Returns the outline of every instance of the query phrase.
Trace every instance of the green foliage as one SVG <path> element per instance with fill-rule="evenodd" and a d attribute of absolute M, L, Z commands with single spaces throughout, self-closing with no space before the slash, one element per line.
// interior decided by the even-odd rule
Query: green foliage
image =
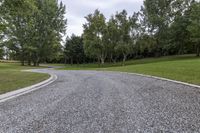
<path fill-rule="evenodd" d="M 128 17 L 127 13 L 124 9 L 122 12 L 118 13 L 114 16 L 112 16 L 108 22 L 105 22 L 105 17 L 97 10 L 92 14 L 88 15 L 86 18 L 87 22 L 84 26 L 84 31 L 83 35 L 84 43 L 84 49 L 87 55 L 91 57 L 95 57 L 99 60 L 101 60 L 101 63 L 104 64 L 104 62 L 107 57 L 111 59 L 109 60 L 115 62 L 117 57 L 123 56 L 123 61 L 124 63 L 127 57 L 132 51 L 133 46 L 134 42 L 133 38 L 134 34 L 130 33 L 135 29 L 136 25 L 137 18 L 135 15 L 132 17 Z"/>
<path fill-rule="evenodd" d="M 61 48 L 60 42 L 61 40 L 62 35 L 60 34 L 65 32 L 66 21 L 64 18 L 65 11 L 65 7 L 61 2 L 60 5 L 58 5 L 56 0 L 50 0 L 52 1 L 46 0 L 43 1 L 39 0 L 37 2 L 37 6 L 39 11 L 34 15 L 36 16 L 34 24 L 35 24 L 34 31 L 35 37 L 34 40 L 33 39 L 36 49 L 33 54 L 33 58 L 34 56 L 36 60 L 35 61 L 36 63 L 42 61 L 53 58 Z"/>
<path fill-rule="evenodd" d="M 101 63 L 104 64 L 104 61 L 107 55 L 107 45 L 104 40 L 105 39 L 105 35 L 106 27 L 105 18 L 103 14 L 98 10 L 95 10 L 94 14 L 89 14 L 86 18 L 87 22 L 88 23 L 84 24 L 84 35 L 83 33 L 84 45 L 85 52 L 88 56 L 92 57 L 96 57 L 99 60 L 101 60 Z"/>
<path fill-rule="evenodd" d="M 131 36 L 130 36 L 132 28 L 131 30 L 131 27 L 135 24 L 131 24 L 130 18 L 127 17 L 127 13 L 124 9 L 122 12 L 116 14 L 115 17 L 118 29 L 117 30 L 119 36 L 118 37 L 119 39 L 115 48 L 115 49 L 118 53 L 123 55 L 123 65 L 125 62 L 127 57 L 132 51 L 133 46 L 133 42 L 131 40 Z"/>
<path fill-rule="evenodd" d="M 4 55 L 5 55 L 4 50 L 1 46 L 0 49 L 0 59 L 3 59 Z"/>
<path fill-rule="evenodd" d="M 136 44 L 134 48 L 136 56 L 136 58 L 140 58 L 140 55 L 143 55 L 143 57 L 148 57 L 154 55 L 154 52 L 156 48 L 156 41 L 154 37 L 144 34 L 145 35 L 141 35 L 138 39 Z"/>
<path fill-rule="evenodd" d="M 83 44 L 83 40 L 82 38 L 78 36 L 72 35 L 70 39 L 69 36 L 66 40 L 66 42 L 64 50 L 65 55 L 66 59 L 66 60 L 70 60 L 70 62 L 72 65 L 75 61 L 77 64 L 82 63 L 84 62 L 86 58 L 84 53 Z"/>
<path fill-rule="evenodd" d="M 26 60 L 30 66 L 30 64 L 39 65 L 40 62 L 52 62 L 63 59 L 64 60 L 73 63 L 80 63 L 94 61 L 104 64 L 104 62 L 115 62 L 123 60 L 123 65 L 127 59 L 150 57 L 155 57 L 169 55 L 195 53 L 199 56 L 200 52 L 200 2 L 193 0 L 145 0 L 140 12 L 136 13 L 129 17 L 126 10 L 113 14 L 108 21 L 99 10 L 95 10 L 95 12 L 85 17 L 87 22 L 83 26 L 84 31 L 82 37 L 79 37 L 74 35 L 66 40 L 65 51 L 61 45 L 62 36 L 65 34 L 66 26 L 66 19 L 64 18 L 65 10 L 65 6 L 57 0 L 1 0 L 0 3 L 0 52 L 0 58 L 6 53 L 10 59 L 14 59 L 21 60 L 23 66 Z M 2 49 L 6 47 L 6 52 Z"/>
<path fill-rule="evenodd" d="M 3 11 L 2 9 L 3 14 L 4 14 L 2 18 L 7 22 L 7 30 L 6 34 L 8 38 L 6 42 L 5 42 L 7 46 L 12 52 L 16 54 L 15 56 L 19 58 L 24 66 L 25 59 L 26 61 L 27 59 L 29 66 L 33 61 L 34 65 L 39 65 L 40 62 L 54 58 L 57 54 L 57 52 L 61 50 L 61 46 L 60 42 L 62 37 L 62 34 L 65 33 L 66 24 L 66 20 L 64 18 L 65 11 L 65 7 L 62 3 L 58 4 L 56 0 L 18 0 L 14 1 L 8 0 L 2 2 Z"/>
<path fill-rule="evenodd" d="M 170 55 L 177 54 L 194 53 L 194 49 L 192 43 L 193 39 L 191 37 L 192 32 L 189 32 L 188 29 L 189 25 L 191 25 L 191 21 L 189 19 L 191 15 L 196 13 L 191 11 L 191 10 L 193 3 L 197 3 L 192 0 L 156 0 L 158 1 L 150 0 L 145 0 L 144 5 L 141 10 L 141 28 L 143 28 L 143 34 L 140 34 L 138 45 L 146 45 L 148 42 L 148 40 L 141 40 L 141 37 L 144 35 L 154 39 L 156 43 L 152 46 L 150 42 L 150 44 L 149 48 L 145 48 L 146 52 L 141 54 L 143 56 L 147 55 L 154 56 Z M 140 53 L 143 49 L 138 49 L 140 50 L 135 53 Z M 150 54 L 154 52 L 154 55 Z M 149 41 L 151 42 L 151 39 Z"/>
<path fill-rule="evenodd" d="M 163 32 L 164 28 L 166 28 L 167 24 L 169 24 L 170 20 L 170 16 L 171 6 L 172 0 L 145 0 L 144 3 L 144 7 L 142 7 L 142 13 L 143 13 L 145 18 L 147 22 L 148 27 L 150 31 L 150 32 L 154 32 L 158 35 Z"/>
<path fill-rule="evenodd" d="M 142 7 L 142 11 L 144 18 L 144 19 L 146 22 L 145 24 L 147 28 L 149 33 L 154 35 L 155 39 L 156 39 L 156 43 L 155 56 L 159 56 L 163 53 L 159 52 L 162 51 L 163 47 L 163 44 L 166 44 L 166 40 L 168 40 L 168 38 L 166 38 L 166 31 L 169 25 L 171 18 L 171 5 L 173 0 L 156 0 L 158 1 L 152 0 L 145 0 L 144 3 L 144 7 Z"/>
<path fill-rule="evenodd" d="M 191 23 L 188 27 L 188 29 L 191 34 L 191 40 L 195 43 L 196 47 L 196 50 L 197 56 L 200 56 L 200 2 L 196 2 L 192 4 L 190 18 Z"/>
<path fill-rule="evenodd" d="M 169 55 L 181 54 L 194 53 L 194 43 L 196 47 L 197 55 L 199 55 L 199 27 L 199 11 L 198 6 L 199 2 L 196 2 L 192 0 L 184 0 L 186 1 L 178 0 L 144 0 L 144 4 L 142 7 L 140 12 L 132 14 L 134 16 L 128 16 L 126 10 L 121 11 L 123 12 L 118 12 L 114 15 L 106 22 L 104 16 L 97 9 L 94 14 L 91 14 L 85 19 L 89 22 L 84 25 L 84 31 L 83 35 L 84 43 L 84 51 L 86 52 L 87 56 L 94 57 L 98 59 L 102 59 L 107 61 L 114 62 L 118 61 L 122 59 L 124 63 L 126 59 L 134 58 L 155 57 Z M 101 32 L 100 39 L 97 33 Z M 102 18 L 99 16 L 103 16 Z"/>
<path fill-rule="evenodd" d="M 108 53 L 108 58 L 110 58 L 110 61 L 116 62 L 116 58 L 118 57 L 118 54 L 115 48 L 116 48 L 117 44 L 118 40 L 119 42 L 119 37 L 120 35 L 118 31 L 118 28 L 116 18 L 115 20 L 114 16 L 111 16 L 111 17 L 107 23 L 107 26 L 105 34 L 105 39 L 108 46 L 107 45 L 108 51 L 107 49 Z"/>

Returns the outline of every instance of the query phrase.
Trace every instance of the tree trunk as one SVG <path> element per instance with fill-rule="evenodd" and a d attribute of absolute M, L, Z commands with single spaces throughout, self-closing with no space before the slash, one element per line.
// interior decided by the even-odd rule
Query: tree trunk
<path fill-rule="evenodd" d="M 64 64 L 67 64 L 67 58 L 65 56 L 64 60 Z"/>
<path fill-rule="evenodd" d="M 160 57 L 161 55 L 161 53 L 159 52 L 161 52 L 159 48 L 160 43 L 159 45 L 160 42 L 159 39 L 156 39 L 156 48 L 155 57 Z"/>
<path fill-rule="evenodd" d="M 37 66 L 39 66 L 40 60 L 39 56 L 38 58 L 37 56 L 36 65 Z"/>
<path fill-rule="evenodd" d="M 114 57 L 113 61 L 114 65 L 117 61 L 117 58 L 119 57 Z"/>
<path fill-rule="evenodd" d="M 36 61 L 33 61 L 33 65 L 36 66 L 37 65 Z"/>
<path fill-rule="evenodd" d="M 21 57 L 21 65 L 24 66 L 25 65 L 24 52 L 22 50 Z"/>
<path fill-rule="evenodd" d="M 21 61 L 21 65 L 24 66 L 25 65 L 24 60 L 23 58 Z"/>
<path fill-rule="evenodd" d="M 35 64 L 35 66 L 39 66 L 39 60 L 37 60 Z"/>
<path fill-rule="evenodd" d="M 101 64 L 103 65 L 105 63 L 105 59 L 103 58 L 101 58 Z"/>
<path fill-rule="evenodd" d="M 39 62 L 37 62 L 36 66 L 39 66 Z"/>
<path fill-rule="evenodd" d="M 71 65 L 73 65 L 73 58 L 71 58 Z"/>
<path fill-rule="evenodd" d="M 124 54 L 123 57 L 123 65 L 122 63 L 123 67 L 125 64 L 125 60 L 126 62 L 127 55 Z"/>
<path fill-rule="evenodd" d="M 180 48 L 178 52 L 179 55 L 182 55 L 184 53 L 184 49 L 183 42 L 180 42 Z"/>
<path fill-rule="evenodd" d="M 98 56 L 98 65 L 100 68 L 100 58 Z"/>
<path fill-rule="evenodd" d="M 76 62 L 79 67 L 79 60 L 76 61 Z"/>
<path fill-rule="evenodd" d="M 31 61 L 32 60 L 28 59 L 28 66 L 31 66 Z"/>
<path fill-rule="evenodd" d="M 116 64 L 117 60 L 117 58 L 114 58 L 113 61 L 114 64 Z"/>
<path fill-rule="evenodd" d="M 114 63 L 115 65 L 117 58 L 118 57 L 114 57 L 113 59 L 113 54 L 111 54 L 111 58 L 110 56 L 111 60 L 110 63 Z"/>
<path fill-rule="evenodd" d="M 113 54 L 111 54 L 110 57 L 110 61 L 108 62 L 112 63 L 113 59 Z"/>
<path fill-rule="evenodd" d="M 200 54 L 200 46 L 198 44 L 197 49 L 197 55 L 199 58 Z"/>

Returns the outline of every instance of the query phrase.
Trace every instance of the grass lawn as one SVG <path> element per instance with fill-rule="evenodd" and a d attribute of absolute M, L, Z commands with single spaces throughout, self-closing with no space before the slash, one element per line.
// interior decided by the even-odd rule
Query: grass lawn
<path fill-rule="evenodd" d="M 0 94 L 4 93 L 21 88 L 29 86 L 42 81 L 49 78 L 50 76 L 48 74 L 44 74 L 28 72 L 23 72 L 20 70 L 33 69 L 37 67 L 34 67 L 20 66 L 20 64 L 18 63 L 10 63 L 4 62 L 3 64 L 1 61 L 0 66 Z"/>
<path fill-rule="evenodd" d="M 136 60 L 127 61 L 126 64 L 128 65 L 124 66 L 120 66 L 121 63 L 114 64 L 106 64 L 103 67 L 99 68 L 97 64 L 89 64 L 79 65 L 81 66 L 74 65 L 72 66 L 68 65 L 64 68 L 62 69 L 69 70 L 94 70 L 113 71 L 130 72 L 150 75 L 167 78 L 195 84 L 200 85 L 200 58 L 196 57 L 193 55 L 185 55 L 183 56 L 171 56 L 159 58 L 151 58 Z"/>

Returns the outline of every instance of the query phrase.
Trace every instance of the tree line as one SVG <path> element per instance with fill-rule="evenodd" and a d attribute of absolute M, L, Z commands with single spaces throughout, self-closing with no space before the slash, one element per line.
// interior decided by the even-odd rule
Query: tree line
<path fill-rule="evenodd" d="M 6 58 L 16 60 L 20 60 L 23 66 L 27 61 L 28 65 L 34 64 L 34 66 L 38 66 L 40 62 L 42 62 L 56 58 L 62 51 L 62 47 L 60 43 L 63 35 L 65 33 L 66 25 L 66 19 L 64 18 L 65 10 L 65 6 L 61 3 L 56 0 L 1 0 L 0 3 L 0 36 L 0 57 L 6 56 Z M 8 53 L 5 55 L 4 53 Z"/>
<path fill-rule="evenodd" d="M 70 38 L 68 36 L 65 47 L 66 55 L 71 62 L 71 63 L 90 62 L 98 62 L 102 64 L 106 61 L 115 63 L 117 61 L 122 61 L 123 65 L 127 59 L 139 58 L 152 57 L 157 57 L 169 55 L 184 54 L 196 53 L 198 57 L 200 53 L 200 2 L 193 0 L 145 0 L 141 10 L 130 15 L 124 10 L 115 14 L 111 16 L 109 20 L 106 20 L 105 16 L 98 10 L 96 10 L 84 18 L 88 21 L 83 25 L 84 30 L 82 36 L 79 37 L 74 35 Z M 76 41 L 77 41 L 77 39 L 79 43 L 71 43 Z M 79 44 L 79 48 L 77 50 L 77 46 L 75 46 Z M 69 54 L 71 52 L 74 54 Z M 80 53 L 82 54 L 75 54 Z"/>
<path fill-rule="evenodd" d="M 20 60 L 23 66 L 25 64 L 38 66 L 42 62 L 50 62 L 69 63 L 74 64 L 98 62 L 102 64 L 106 62 L 113 62 L 122 61 L 123 65 L 127 59 L 143 58 L 148 57 L 157 57 L 169 55 L 184 54 L 196 53 L 198 57 L 200 53 L 200 2 L 196 0 L 145 0 L 139 12 L 135 12 L 132 14 L 128 14 L 126 10 L 121 11 L 114 14 L 108 19 L 105 18 L 104 14 L 97 10 L 85 17 L 86 22 L 83 26 L 83 34 L 80 36 L 72 35 L 71 37 L 67 37 L 64 45 L 61 44 L 62 39 L 66 32 L 67 21 L 64 16 L 65 14 L 65 6 L 57 0 L 0 0 L 0 58 L 6 58 L 16 60 Z"/>

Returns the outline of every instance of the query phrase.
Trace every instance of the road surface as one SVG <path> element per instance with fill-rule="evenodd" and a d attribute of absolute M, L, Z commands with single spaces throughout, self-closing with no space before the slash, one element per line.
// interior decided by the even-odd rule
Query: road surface
<path fill-rule="evenodd" d="M 32 132 L 51 133 L 70 132 L 77 133 L 92 133 L 96 132 L 101 133 L 110 133 L 155 132 L 200 132 L 200 90 L 196 88 L 186 86 L 156 79 L 133 75 L 111 72 L 83 71 L 60 71 L 43 69 L 45 70 L 35 70 L 38 71 L 56 74 L 58 78 L 54 83 L 28 94 L 0 103 L 0 133 L 34 133 Z"/>

